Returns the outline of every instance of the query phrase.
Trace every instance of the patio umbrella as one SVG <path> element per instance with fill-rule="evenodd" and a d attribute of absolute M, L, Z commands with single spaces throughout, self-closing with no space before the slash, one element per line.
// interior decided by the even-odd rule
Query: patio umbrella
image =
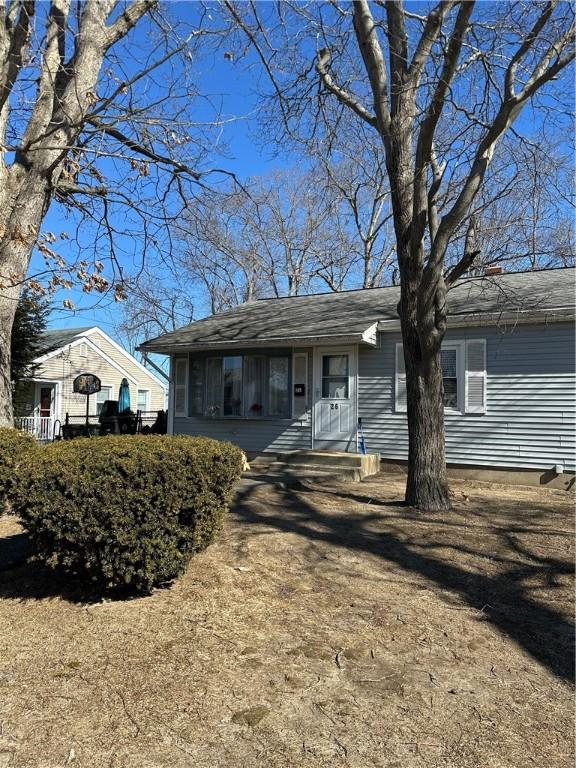
<path fill-rule="evenodd" d="M 129 384 L 127 379 L 123 378 L 119 389 L 118 408 L 118 412 L 121 413 L 125 411 L 130 410 L 130 397 Z"/>

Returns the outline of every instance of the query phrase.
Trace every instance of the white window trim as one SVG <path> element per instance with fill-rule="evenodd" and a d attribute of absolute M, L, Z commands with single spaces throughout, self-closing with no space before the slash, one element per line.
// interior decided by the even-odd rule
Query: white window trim
<path fill-rule="evenodd" d="M 138 384 L 137 379 L 133 376 L 114 360 L 111 358 L 90 339 L 84 336 L 78 338 L 69 344 L 52 351 L 43 356 L 36 358 L 34 362 L 39 365 L 55 356 L 62 354 L 63 350 L 69 350 L 78 347 L 81 343 L 86 343 L 89 349 L 91 349 L 98 355 L 119 372 L 124 377 L 136 385 Z"/>
<path fill-rule="evenodd" d="M 465 345 L 465 341 L 450 341 L 442 343 L 441 347 L 443 350 L 456 349 L 457 385 L 457 390 L 458 408 L 443 407 L 445 414 L 456 414 L 461 415 L 465 414 L 466 398 L 466 368 Z"/>
<path fill-rule="evenodd" d="M 308 381 L 309 377 L 308 364 L 308 352 L 294 352 L 293 350 L 292 355 L 292 418 L 302 419 L 307 413 L 309 409 L 309 397 L 310 395 Z M 303 398 L 296 398 L 294 391 L 295 385 L 301 383 L 296 381 L 296 363 L 297 359 L 305 361 L 304 362 L 305 379 L 303 383 L 305 387 L 305 394 Z M 297 412 L 296 406 L 298 401 L 303 400 L 302 405 L 304 409 L 302 412 Z"/>
<path fill-rule="evenodd" d="M 456 355 L 457 391 L 458 399 L 458 407 L 454 408 L 444 407 L 444 413 L 448 415 L 462 415 L 466 414 L 466 347 L 464 339 L 457 341 L 450 341 L 442 343 L 442 349 L 456 349 Z M 399 356 L 403 354 L 403 346 L 401 342 L 395 344 L 395 380 L 394 403 L 394 411 L 401 413 L 405 413 L 407 408 L 398 402 L 398 398 L 399 384 L 403 381 L 406 386 L 406 373 L 403 365 L 403 370 L 399 370 Z"/>
<path fill-rule="evenodd" d="M 403 350 L 403 345 L 401 342 L 395 344 L 395 348 L 394 367 L 395 371 L 394 388 L 394 411 L 398 413 L 406 413 L 407 409 L 407 405 L 400 403 L 398 397 L 401 382 L 404 382 L 404 386 L 406 389 L 406 374 L 404 365 Z M 402 370 L 400 370 L 399 362 L 401 360 Z"/>
<path fill-rule="evenodd" d="M 133 355 L 125 349 L 99 327 L 96 326 L 91 328 L 84 333 L 85 337 L 95 334 L 99 334 L 130 362 L 135 365 L 156 384 L 166 390 L 166 384 L 158 377 L 147 368 Z"/>
<path fill-rule="evenodd" d="M 136 404 L 137 410 L 141 410 L 146 412 L 150 410 L 151 392 L 150 388 L 138 387 L 136 394 L 137 398 Z M 146 392 L 146 408 L 140 409 L 138 404 L 139 396 L 140 392 Z"/>
<path fill-rule="evenodd" d="M 104 399 L 113 399 L 114 386 L 110 384 L 101 384 L 101 388 L 100 392 L 95 393 L 94 402 L 94 410 L 97 416 L 99 415 L 98 410 L 98 397 L 100 393 L 104 389 L 109 389 L 109 397 Z"/>

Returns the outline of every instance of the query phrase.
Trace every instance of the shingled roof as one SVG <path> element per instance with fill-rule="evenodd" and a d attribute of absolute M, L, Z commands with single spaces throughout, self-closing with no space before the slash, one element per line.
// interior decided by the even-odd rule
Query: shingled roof
<path fill-rule="evenodd" d="M 40 337 L 37 345 L 38 351 L 38 356 L 43 355 L 72 343 L 77 338 L 92 328 L 93 326 L 58 329 L 53 329 L 45 331 Z"/>
<path fill-rule="evenodd" d="M 144 342 L 139 348 L 143 351 L 169 353 L 188 350 L 261 345 L 277 346 L 297 344 L 343 342 L 375 343 L 375 329 L 392 330 L 398 326 L 397 306 L 400 293 L 399 286 L 261 300 L 243 304 L 228 311 L 199 320 L 175 331 Z M 506 317 L 521 319 L 546 317 L 548 321 L 570 319 L 574 313 L 574 268 L 558 269 L 506 274 L 463 280 L 452 288 L 448 295 L 449 324 L 495 323 Z"/>

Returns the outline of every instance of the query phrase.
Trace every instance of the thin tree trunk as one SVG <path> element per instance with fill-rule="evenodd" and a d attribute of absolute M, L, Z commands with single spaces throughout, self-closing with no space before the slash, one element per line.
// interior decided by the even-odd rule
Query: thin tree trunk
<path fill-rule="evenodd" d="M 13 427 L 12 387 L 10 374 L 11 370 L 11 333 L 18 300 L 18 290 L 3 290 L 0 296 L 0 427 Z"/>

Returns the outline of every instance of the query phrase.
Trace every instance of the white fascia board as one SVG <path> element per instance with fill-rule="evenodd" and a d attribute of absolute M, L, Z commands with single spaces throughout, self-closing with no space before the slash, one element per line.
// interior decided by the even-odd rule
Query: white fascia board
<path fill-rule="evenodd" d="M 88 336 L 94 333 L 99 333 L 119 352 L 130 359 L 133 364 L 134 364 L 155 382 L 164 389 L 166 389 L 166 385 L 155 375 L 150 371 L 132 355 L 122 347 L 113 339 L 101 329 L 98 326 L 91 328 L 83 335 Z"/>
<path fill-rule="evenodd" d="M 325 334 L 296 337 L 270 337 L 263 339 L 226 340 L 203 343 L 188 343 L 183 342 L 170 346 L 159 346 L 154 348 L 140 347 L 143 352 L 171 355 L 185 354 L 190 351 L 207 351 L 230 348 L 235 349 L 261 347 L 286 348 L 317 345 L 321 344 L 325 346 L 334 345 L 365 343 L 375 345 L 376 342 L 370 339 L 370 333 L 372 326 L 365 331 L 349 334 Z M 368 338 L 363 337 L 368 333 Z"/>

